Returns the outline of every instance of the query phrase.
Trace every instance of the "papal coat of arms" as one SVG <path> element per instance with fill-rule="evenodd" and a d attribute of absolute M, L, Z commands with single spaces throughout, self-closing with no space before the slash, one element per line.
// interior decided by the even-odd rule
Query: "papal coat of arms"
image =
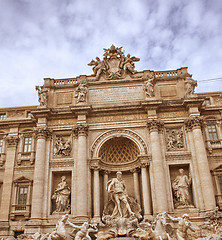
<path fill-rule="evenodd" d="M 96 60 L 92 60 L 88 65 L 93 67 L 93 71 L 96 77 L 96 80 L 99 80 L 100 77 L 103 73 L 109 79 L 116 79 L 123 78 L 128 74 L 132 75 L 136 73 L 135 68 L 134 62 L 138 62 L 140 59 L 135 57 L 131 57 L 128 53 L 126 57 L 123 51 L 122 52 L 122 47 L 116 47 L 113 45 L 108 49 L 104 49 L 103 60 L 100 60 L 100 58 L 96 56 Z"/>

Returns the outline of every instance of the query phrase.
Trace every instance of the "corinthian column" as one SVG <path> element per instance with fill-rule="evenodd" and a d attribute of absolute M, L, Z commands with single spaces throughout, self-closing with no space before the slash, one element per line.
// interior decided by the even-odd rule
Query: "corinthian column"
<path fill-rule="evenodd" d="M 3 185 L 2 196 L 1 203 L 0 220 L 3 221 L 8 221 L 9 212 L 10 208 L 11 200 L 12 187 L 13 179 L 14 168 L 15 160 L 16 149 L 18 141 L 19 140 L 17 135 L 10 135 L 6 138 L 7 146 L 7 150 L 5 166 L 4 178 Z"/>
<path fill-rule="evenodd" d="M 45 169 L 46 149 L 46 139 L 50 132 L 49 131 L 46 127 L 37 127 L 35 130 L 36 135 L 37 139 L 36 148 L 36 156 L 34 172 L 33 190 L 32 199 L 32 204 L 31 219 L 41 219 L 42 217 L 43 198 L 44 192 L 44 181 L 45 173 L 44 169 Z"/>
<path fill-rule="evenodd" d="M 93 168 L 94 182 L 93 198 L 94 214 L 94 220 L 99 222 L 100 220 L 100 191 L 99 174 L 99 167 L 95 167 Z"/>
<path fill-rule="evenodd" d="M 78 135 L 78 155 L 76 165 L 77 165 L 76 182 L 76 190 L 77 194 L 76 199 L 76 217 L 85 219 L 86 217 L 87 219 L 88 201 L 88 166 L 87 162 L 86 145 L 86 138 L 88 130 L 88 126 L 84 124 L 80 124 L 76 126 L 74 130 L 76 135 Z"/>
<path fill-rule="evenodd" d="M 161 147 L 159 135 L 158 131 L 163 127 L 163 124 L 159 121 L 154 119 L 152 120 L 148 120 L 148 125 L 147 125 L 150 132 L 151 151 L 152 157 L 152 170 L 154 182 L 154 186 L 156 199 L 156 209 L 157 213 L 161 212 L 169 210 L 168 209 L 167 198 L 165 173 L 164 172 L 163 161 L 161 151 Z"/>
<path fill-rule="evenodd" d="M 206 210 L 214 209 L 216 207 L 215 196 L 213 189 L 213 185 L 208 161 L 207 156 L 206 150 L 202 133 L 201 128 L 202 123 L 202 119 L 199 117 L 190 117 L 186 122 L 186 126 L 192 130 L 193 136 L 194 144 L 196 155 L 197 164 L 198 168 L 201 186 L 203 197 L 205 207 L 205 211 Z"/>
<path fill-rule="evenodd" d="M 134 189 L 135 197 L 138 203 L 140 204 L 140 195 L 139 186 L 139 182 L 138 169 L 134 168 L 136 169 L 131 170 L 131 171 L 133 174 L 134 185 Z"/>

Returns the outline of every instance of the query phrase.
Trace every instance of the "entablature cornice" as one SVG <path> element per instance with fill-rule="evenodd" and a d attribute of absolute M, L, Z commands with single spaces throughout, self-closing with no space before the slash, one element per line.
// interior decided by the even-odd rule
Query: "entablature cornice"
<path fill-rule="evenodd" d="M 51 108 L 41 108 L 31 111 L 31 114 L 36 118 L 48 118 L 50 117 L 52 112 Z"/>

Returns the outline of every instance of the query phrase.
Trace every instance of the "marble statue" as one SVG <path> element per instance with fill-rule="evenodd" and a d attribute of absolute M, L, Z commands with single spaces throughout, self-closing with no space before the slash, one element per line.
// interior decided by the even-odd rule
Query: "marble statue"
<path fill-rule="evenodd" d="M 132 58 L 130 54 L 125 55 L 122 49 L 122 47 L 115 47 L 113 44 L 110 48 L 106 49 L 104 47 L 103 61 L 102 59 L 101 61 L 99 57 L 96 57 L 96 60 L 92 60 L 88 65 L 93 67 L 93 71 L 95 76 L 95 80 L 99 80 L 102 74 L 103 73 L 106 78 L 109 79 L 118 79 L 123 78 L 128 74 L 133 75 L 136 73 L 135 68 L 134 62 L 138 62 L 140 59 L 133 56 Z"/>
<path fill-rule="evenodd" d="M 179 169 L 179 174 L 175 179 L 172 184 L 173 192 L 174 190 L 175 200 L 175 206 L 178 207 L 182 207 L 191 206 L 191 198 L 189 190 L 191 183 L 191 176 L 188 177 L 188 176 L 184 174 L 184 169 L 180 168 L 182 169 Z"/>
<path fill-rule="evenodd" d="M 59 219 L 57 224 L 56 225 L 56 229 L 49 235 L 48 239 L 57 240 L 66 240 L 69 235 L 69 234 L 66 229 L 65 226 L 65 225 L 68 221 L 68 214 L 63 215 L 60 219 Z"/>
<path fill-rule="evenodd" d="M 124 72 L 128 71 L 133 74 L 136 72 L 135 69 L 134 61 L 135 62 L 136 62 L 140 60 L 140 59 L 133 56 L 132 58 L 129 53 L 128 55 L 127 53 L 127 56 L 125 57 L 123 62 L 122 63 L 123 68 Z"/>
<path fill-rule="evenodd" d="M 36 86 L 36 90 L 38 91 L 38 95 L 40 106 L 47 106 L 48 94 L 48 90 L 43 88 L 44 87 Z"/>
<path fill-rule="evenodd" d="M 177 231 L 176 229 L 176 234 L 177 240 L 187 240 L 188 238 L 188 230 L 192 230 L 190 231 L 195 232 L 197 229 L 194 227 L 189 219 L 189 215 L 188 214 L 184 214 L 182 215 L 184 216 L 175 218 L 167 214 L 170 220 L 178 222 Z"/>
<path fill-rule="evenodd" d="M 66 140 L 62 137 L 58 136 L 57 138 L 56 136 L 55 142 L 55 146 L 54 155 L 63 156 L 70 156 L 72 148 L 71 146 L 71 142 L 70 140 Z"/>
<path fill-rule="evenodd" d="M 197 81 L 196 81 L 190 77 L 186 77 L 185 84 L 185 96 L 188 97 L 194 94 L 194 90 L 197 85 Z"/>
<path fill-rule="evenodd" d="M 74 228 L 74 231 L 77 230 L 77 232 L 75 236 L 75 240 L 84 240 L 82 239 L 86 240 L 88 240 L 86 239 L 91 240 L 90 233 L 96 233 L 98 230 L 97 226 L 95 225 L 97 224 L 91 224 L 87 222 L 85 222 L 80 226 L 76 225 L 72 223 L 68 220 L 67 221 L 67 222 L 70 226 Z"/>
<path fill-rule="evenodd" d="M 147 98 L 154 97 L 154 82 L 153 84 L 154 80 L 154 77 L 153 76 L 149 78 L 145 83 L 144 90 Z"/>
<path fill-rule="evenodd" d="M 114 211 L 113 209 L 112 217 L 114 217 L 118 216 L 122 217 L 126 216 L 126 215 L 128 211 L 129 215 L 133 215 L 134 214 L 133 211 L 132 211 L 127 198 L 128 195 L 127 194 L 125 183 L 123 179 L 122 178 L 122 172 L 117 172 L 116 175 L 118 177 L 111 179 L 113 180 L 108 181 L 107 186 L 107 188 L 108 192 L 112 194 L 112 198 L 115 204 Z"/>
<path fill-rule="evenodd" d="M 62 176 L 61 178 L 61 182 L 58 184 L 52 197 L 52 199 L 55 199 L 56 201 L 56 211 L 55 209 L 54 213 L 69 213 L 70 211 L 70 199 L 69 201 L 71 190 L 70 192 L 70 187 L 69 187 L 65 176 Z"/>
<path fill-rule="evenodd" d="M 86 83 L 82 82 L 81 82 L 76 89 L 75 96 L 76 99 L 77 97 L 77 103 L 85 103 L 86 101 L 86 96 L 87 92 L 88 92 Z"/>

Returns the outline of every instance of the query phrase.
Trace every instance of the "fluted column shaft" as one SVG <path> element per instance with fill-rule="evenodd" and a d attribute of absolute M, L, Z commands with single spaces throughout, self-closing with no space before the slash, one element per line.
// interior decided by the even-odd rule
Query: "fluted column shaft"
<path fill-rule="evenodd" d="M 78 149 L 77 170 L 77 181 L 76 190 L 77 194 L 76 199 L 77 203 L 76 214 L 77 217 L 87 217 L 88 201 L 88 180 L 87 182 L 88 176 L 88 167 L 87 163 L 86 144 L 86 139 L 88 127 L 80 125 L 79 124 L 76 128 L 76 132 L 78 135 Z"/>
<path fill-rule="evenodd" d="M 140 203 L 140 198 L 139 183 L 139 178 L 137 169 L 135 169 L 131 172 L 133 172 L 134 188 L 135 197 L 137 201 L 140 205 L 141 201 Z"/>
<path fill-rule="evenodd" d="M 156 209 L 158 213 L 161 212 L 166 211 L 168 210 L 167 197 L 166 186 L 165 182 L 166 182 L 164 171 L 163 162 L 161 151 L 161 148 L 159 135 L 158 131 L 162 126 L 160 122 L 156 120 L 152 120 L 148 122 L 148 127 L 150 131 L 151 149 L 152 159 L 153 169 L 152 167 L 154 182 L 155 193 L 156 199 Z"/>
<path fill-rule="evenodd" d="M 141 169 L 142 186 L 143 196 L 144 213 L 144 217 L 148 216 L 146 215 L 151 215 L 152 210 L 151 209 L 151 198 L 149 193 L 148 184 L 148 179 L 146 166 L 142 166 Z"/>
<path fill-rule="evenodd" d="M 104 180 L 103 178 L 104 182 L 104 186 L 103 184 L 104 190 L 103 188 L 104 196 L 104 206 L 107 202 L 108 204 L 108 192 L 106 188 L 108 180 L 108 173 L 106 170 L 104 173 Z"/>
<path fill-rule="evenodd" d="M 17 136 L 11 135 L 13 136 L 9 136 L 6 138 L 7 144 L 7 150 L 5 166 L 5 170 L 4 177 L 2 194 L 1 205 L 0 220 L 3 221 L 8 221 L 10 206 L 11 202 L 12 186 L 14 172 L 14 168 L 16 152 L 16 148 L 18 141 L 18 136 L 16 135 Z"/>
<path fill-rule="evenodd" d="M 36 157 L 34 173 L 33 189 L 32 200 L 32 205 L 31 218 L 34 219 L 41 219 L 42 217 L 43 198 L 44 192 L 44 183 L 45 169 L 46 149 L 46 138 L 48 134 L 48 132 L 46 128 L 38 128 L 40 129 L 36 129 L 37 138 L 36 149 Z"/>
<path fill-rule="evenodd" d="M 214 196 L 213 186 L 208 160 L 203 137 L 201 129 L 201 125 L 202 123 L 201 119 L 197 117 L 198 118 L 190 118 L 187 123 L 187 126 L 191 128 L 192 130 L 193 136 L 196 155 L 197 162 L 200 179 L 203 197 L 204 199 L 205 210 L 213 209 L 216 207 L 215 194 Z"/>
<path fill-rule="evenodd" d="M 94 218 L 96 219 L 100 218 L 100 193 L 99 176 L 99 170 L 100 169 L 96 168 L 94 170 L 93 168 L 94 176 L 94 189 L 93 194 L 94 202 L 93 200 L 94 210 Z"/>

